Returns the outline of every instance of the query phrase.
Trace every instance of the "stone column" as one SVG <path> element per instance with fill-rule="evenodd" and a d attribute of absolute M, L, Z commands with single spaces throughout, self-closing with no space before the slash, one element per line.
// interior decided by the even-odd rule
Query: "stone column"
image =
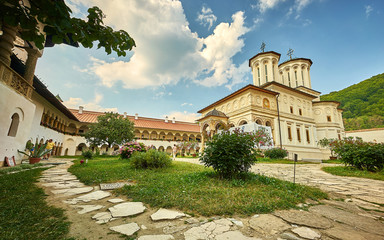
<path fill-rule="evenodd" d="M 24 75 L 24 79 L 29 83 L 32 85 L 37 61 L 38 58 L 42 56 L 41 52 L 37 49 L 30 48 L 26 48 L 27 54 L 28 52 L 28 57 L 26 63 L 26 67 Z"/>
<path fill-rule="evenodd" d="M 7 66 L 10 66 L 11 60 L 10 55 L 11 57 L 13 46 L 14 48 L 14 42 L 16 38 L 16 27 L 13 27 L 6 24 L 5 23 L 2 27 L 3 35 L 0 36 L 0 60 L 4 62 Z"/>

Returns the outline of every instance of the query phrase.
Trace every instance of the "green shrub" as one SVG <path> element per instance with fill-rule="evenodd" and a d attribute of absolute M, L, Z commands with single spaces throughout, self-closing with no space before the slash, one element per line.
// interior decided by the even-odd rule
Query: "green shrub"
<path fill-rule="evenodd" d="M 284 149 L 280 148 L 272 148 L 264 151 L 265 158 L 266 157 L 273 159 L 282 159 L 288 156 L 288 151 Z"/>
<path fill-rule="evenodd" d="M 120 157 L 123 159 L 127 159 L 131 157 L 134 152 L 144 152 L 146 151 L 146 147 L 143 143 L 135 142 L 137 141 L 132 141 L 123 145 L 120 149 Z"/>
<path fill-rule="evenodd" d="M 148 169 L 159 168 L 167 167 L 171 165 L 172 161 L 170 157 L 167 153 L 158 151 L 153 149 L 151 149 L 146 152 L 137 152 L 139 151 L 134 152 L 131 158 L 130 162 L 134 168 Z"/>
<path fill-rule="evenodd" d="M 214 135 L 212 139 L 208 141 L 203 154 L 200 158 L 200 161 L 207 167 L 212 167 L 221 177 L 228 178 L 232 178 L 240 174 L 248 171 L 252 165 L 256 162 L 260 151 L 254 147 L 256 146 L 263 145 L 268 145 L 270 141 L 265 132 L 260 130 L 255 133 L 248 133 L 240 132 L 238 129 L 233 132 L 225 131 L 219 134 Z"/>
<path fill-rule="evenodd" d="M 346 165 L 355 167 L 361 170 L 367 170 L 373 172 L 377 171 L 381 171 L 384 167 L 384 143 L 379 143 L 365 142 L 360 139 L 347 138 L 343 140 L 332 141 L 331 146 L 332 150 L 341 158 L 340 160 Z"/>
<path fill-rule="evenodd" d="M 87 159 L 92 159 L 93 157 L 93 152 L 90 150 L 86 150 L 88 151 L 82 151 L 82 156 Z"/>

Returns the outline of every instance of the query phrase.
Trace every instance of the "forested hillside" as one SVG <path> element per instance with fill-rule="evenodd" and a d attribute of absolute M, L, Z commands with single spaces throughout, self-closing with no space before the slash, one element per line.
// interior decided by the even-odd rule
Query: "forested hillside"
<path fill-rule="evenodd" d="M 344 109 L 343 115 L 345 127 L 346 130 L 352 130 L 384 127 L 384 73 L 372 77 L 359 83 L 339 91 L 332 92 L 328 94 L 321 96 L 321 100 L 327 100 L 338 101 L 341 103 L 340 108 Z"/>

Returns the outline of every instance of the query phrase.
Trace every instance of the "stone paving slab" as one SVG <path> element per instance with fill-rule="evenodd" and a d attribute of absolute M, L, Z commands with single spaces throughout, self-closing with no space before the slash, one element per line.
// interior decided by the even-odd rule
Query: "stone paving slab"
<path fill-rule="evenodd" d="M 131 236 L 136 232 L 140 230 L 140 228 L 137 223 L 127 223 L 129 224 L 117 225 L 119 226 L 110 227 L 110 230 L 112 230 L 128 236 Z"/>
<path fill-rule="evenodd" d="M 291 226 L 281 219 L 275 216 L 267 214 L 262 214 L 258 216 L 260 217 L 252 217 L 249 222 L 251 228 L 264 235 L 274 235 L 284 231 L 291 228 Z"/>
<path fill-rule="evenodd" d="M 218 240 L 261 240 L 263 239 L 250 237 L 245 236 L 239 231 L 230 231 L 217 235 L 215 239 Z"/>
<path fill-rule="evenodd" d="M 171 235 L 143 235 L 145 236 L 141 236 L 137 239 L 140 240 L 171 240 L 176 239 Z"/>
<path fill-rule="evenodd" d="M 146 208 L 143 204 L 142 202 L 128 202 L 124 203 L 118 204 L 113 207 L 109 208 L 109 210 L 111 213 L 113 217 L 124 217 L 136 215 L 144 212 Z"/>
<path fill-rule="evenodd" d="M 113 203 L 120 203 L 126 201 L 124 200 L 119 198 L 115 198 L 113 199 L 109 199 L 108 202 Z"/>
<path fill-rule="evenodd" d="M 81 187 L 79 188 L 72 188 L 56 190 L 51 190 L 52 193 L 56 195 L 61 194 L 67 196 L 71 196 L 86 193 L 91 192 L 93 189 L 93 187 Z"/>
<path fill-rule="evenodd" d="M 106 223 L 117 219 L 118 218 L 113 218 L 110 212 L 100 212 L 98 213 L 93 216 L 92 215 L 92 219 L 96 220 L 96 223 L 99 224 Z"/>
<path fill-rule="evenodd" d="M 71 188 L 77 188 L 86 186 L 82 183 L 77 181 L 65 181 L 63 182 L 59 182 L 43 183 L 42 185 L 46 187 L 52 187 L 56 189 Z"/>
<path fill-rule="evenodd" d="M 70 201 L 78 202 L 82 201 L 83 202 L 89 202 L 95 200 L 100 200 L 104 198 L 108 197 L 112 194 L 111 193 L 104 191 L 99 190 L 92 192 L 75 198 Z"/>
<path fill-rule="evenodd" d="M 315 212 L 324 216 L 334 221 L 343 223 L 345 224 L 364 231 L 373 233 L 378 235 L 382 235 L 384 239 L 384 231 L 383 224 L 371 218 L 361 216 L 345 211 L 330 206 L 324 205 L 314 206 L 309 208 L 309 212 Z"/>
<path fill-rule="evenodd" d="M 166 209 L 161 208 L 155 213 L 151 215 L 151 219 L 154 221 L 165 220 L 171 220 L 183 217 L 185 216 L 185 214 L 180 212 Z"/>
<path fill-rule="evenodd" d="M 114 183 L 101 183 L 100 186 L 100 190 L 111 190 L 121 188 L 128 185 L 133 185 L 133 183 L 129 182 L 118 182 Z"/>
<path fill-rule="evenodd" d="M 319 214 L 311 212 L 294 210 L 284 210 L 280 211 L 277 211 L 273 214 L 278 217 L 279 217 L 292 224 L 296 224 L 298 225 L 316 228 L 325 229 L 333 227 L 332 221 L 326 218 Z"/>
<path fill-rule="evenodd" d="M 291 231 L 295 233 L 301 237 L 307 239 L 311 239 L 311 240 L 320 238 L 321 236 L 321 234 L 307 227 L 298 227 L 291 230 Z"/>
<path fill-rule="evenodd" d="M 78 211 L 78 214 L 83 214 L 98 210 L 104 207 L 105 206 L 99 205 L 77 205 L 73 207 L 78 208 L 82 208 L 82 210 Z"/>

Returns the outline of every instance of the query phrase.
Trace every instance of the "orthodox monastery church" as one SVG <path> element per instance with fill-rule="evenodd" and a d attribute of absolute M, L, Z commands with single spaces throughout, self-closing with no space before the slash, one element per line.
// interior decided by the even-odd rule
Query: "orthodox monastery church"
<path fill-rule="evenodd" d="M 271 127 L 274 145 L 286 148 L 289 152 L 298 154 L 300 159 L 323 159 L 329 156 L 329 152 L 318 148 L 317 141 L 325 137 L 330 138 L 340 138 L 345 136 L 342 118 L 342 110 L 338 109 L 339 103 L 319 100 L 320 93 L 311 89 L 310 68 L 313 62 L 309 59 L 301 58 L 293 59 L 279 64 L 280 54 L 272 51 L 259 53 L 248 61 L 253 73 L 253 83 L 198 111 L 204 116 L 195 123 L 180 122 L 173 119 L 157 119 L 121 114 L 135 123 L 135 138 L 147 145 L 153 145 L 156 149 L 171 153 L 173 145 L 181 141 L 194 140 L 201 142 L 202 148 L 207 136 L 214 134 L 224 125 L 239 126 L 251 123 Z M 63 105 L 59 98 L 52 94 L 42 82 L 34 75 L 37 59 L 42 56 L 42 51 L 36 49 L 16 38 L 17 29 L 4 25 L 3 34 L 0 38 L 0 167 L 6 157 L 14 157 L 19 163 L 23 157 L 17 150 L 24 150 L 27 142 L 44 144 L 48 139 L 53 139 L 55 145 L 52 155 L 78 155 L 89 146 L 82 135 L 88 130 L 88 125 L 97 122 L 97 116 L 105 113 L 85 110 L 81 107 L 77 109 L 69 109 Z M 19 45 L 26 47 L 27 56 L 25 61 L 21 60 L 13 53 L 17 52 L 14 47 L 15 42 Z M 100 146 L 100 152 L 110 154 L 120 146 L 106 146 Z"/>
<path fill-rule="evenodd" d="M 291 154 L 298 154 L 298 159 L 327 159 L 329 155 L 329 150 L 319 148 L 318 140 L 325 138 L 342 139 L 345 135 L 342 116 L 342 109 L 338 109 L 340 103 L 332 101 L 320 101 L 320 92 L 316 91 L 311 88 L 310 68 L 312 64 L 311 59 L 301 58 L 296 58 L 279 64 L 280 54 L 272 51 L 259 53 L 253 57 L 249 61 L 253 76 L 253 84 L 248 85 L 198 111 L 204 116 L 199 120 L 201 132 L 203 133 L 203 146 L 205 140 L 204 136 L 215 134 L 222 126 L 236 127 L 252 123 L 271 127 L 274 145 L 283 147 Z"/>

